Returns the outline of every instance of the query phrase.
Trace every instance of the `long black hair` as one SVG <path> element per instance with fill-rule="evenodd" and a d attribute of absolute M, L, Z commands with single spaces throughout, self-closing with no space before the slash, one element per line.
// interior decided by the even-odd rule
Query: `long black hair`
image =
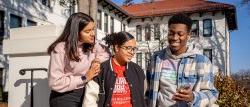
<path fill-rule="evenodd" d="M 115 49 L 114 46 L 116 45 L 120 47 L 121 46 L 126 42 L 132 39 L 134 39 L 134 35 L 133 37 L 130 33 L 122 31 L 123 32 L 114 33 L 107 35 L 103 39 L 108 46 L 108 47 L 113 46 L 113 49 Z"/>
<path fill-rule="evenodd" d="M 58 37 L 56 41 L 55 41 L 48 47 L 47 52 L 49 54 L 51 54 L 51 52 L 55 52 L 55 50 L 54 49 L 59 42 L 65 42 L 65 53 L 66 57 L 73 61 L 80 61 L 79 54 L 77 50 L 77 44 L 79 40 L 79 35 L 81 30 L 87 26 L 90 22 L 94 22 L 93 18 L 86 14 L 79 12 L 77 13 L 75 13 L 70 16 L 67 21 L 63 31 L 61 35 Z M 94 45 L 95 44 L 89 44 L 85 43 L 81 46 L 83 47 L 83 52 L 86 52 L 92 49 Z"/>

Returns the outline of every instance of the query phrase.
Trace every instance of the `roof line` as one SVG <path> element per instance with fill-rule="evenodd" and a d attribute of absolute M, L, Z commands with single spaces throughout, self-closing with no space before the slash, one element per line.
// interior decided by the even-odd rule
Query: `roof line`
<path fill-rule="evenodd" d="M 109 3 L 119 10 L 120 11 L 129 16 L 130 14 L 119 6 L 110 0 L 104 0 Z"/>

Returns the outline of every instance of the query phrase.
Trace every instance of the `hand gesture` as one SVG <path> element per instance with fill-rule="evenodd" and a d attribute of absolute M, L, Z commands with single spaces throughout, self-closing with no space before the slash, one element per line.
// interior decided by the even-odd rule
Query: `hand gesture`
<path fill-rule="evenodd" d="M 89 69 L 85 75 L 88 82 L 90 80 L 99 74 L 100 70 L 100 60 L 97 58 L 95 58 L 91 63 L 90 69 Z"/>
<path fill-rule="evenodd" d="M 194 97 L 193 95 L 192 88 L 189 86 L 190 87 L 180 88 L 177 92 L 173 97 L 172 99 L 176 101 L 182 101 L 189 102 L 193 101 Z"/>

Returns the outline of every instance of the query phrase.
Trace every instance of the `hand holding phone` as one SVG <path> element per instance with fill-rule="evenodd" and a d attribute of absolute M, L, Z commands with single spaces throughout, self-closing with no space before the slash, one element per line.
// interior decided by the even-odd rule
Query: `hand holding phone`
<path fill-rule="evenodd" d="M 191 84 L 181 84 L 177 91 L 184 90 L 188 90 L 191 86 Z"/>
<path fill-rule="evenodd" d="M 174 95 L 172 99 L 176 101 L 180 101 L 191 102 L 193 99 L 194 98 L 192 89 L 191 84 L 181 84 L 177 90 L 177 93 Z"/>

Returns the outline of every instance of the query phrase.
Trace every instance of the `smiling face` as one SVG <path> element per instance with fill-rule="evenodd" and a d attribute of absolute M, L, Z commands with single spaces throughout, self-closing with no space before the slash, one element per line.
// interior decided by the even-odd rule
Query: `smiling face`
<path fill-rule="evenodd" d="M 187 42 L 190 37 L 190 33 L 188 32 L 187 27 L 185 24 L 171 24 L 169 27 L 168 40 L 169 46 L 172 53 L 172 54 L 177 55 L 181 54 L 186 52 L 187 48 Z"/>
<path fill-rule="evenodd" d="M 93 44 L 95 41 L 95 26 L 94 22 L 90 22 L 80 31 L 79 36 L 79 40 L 80 42 Z"/>
<path fill-rule="evenodd" d="M 127 63 L 125 62 L 130 62 L 134 55 L 137 49 L 136 46 L 136 40 L 134 39 L 130 39 L 132 40 L 129 40 L 126 42 L 121 46 L 115 45 L 115 56 L 114 56 L 117 60 L 119 62 L 122 64 Z"/>

